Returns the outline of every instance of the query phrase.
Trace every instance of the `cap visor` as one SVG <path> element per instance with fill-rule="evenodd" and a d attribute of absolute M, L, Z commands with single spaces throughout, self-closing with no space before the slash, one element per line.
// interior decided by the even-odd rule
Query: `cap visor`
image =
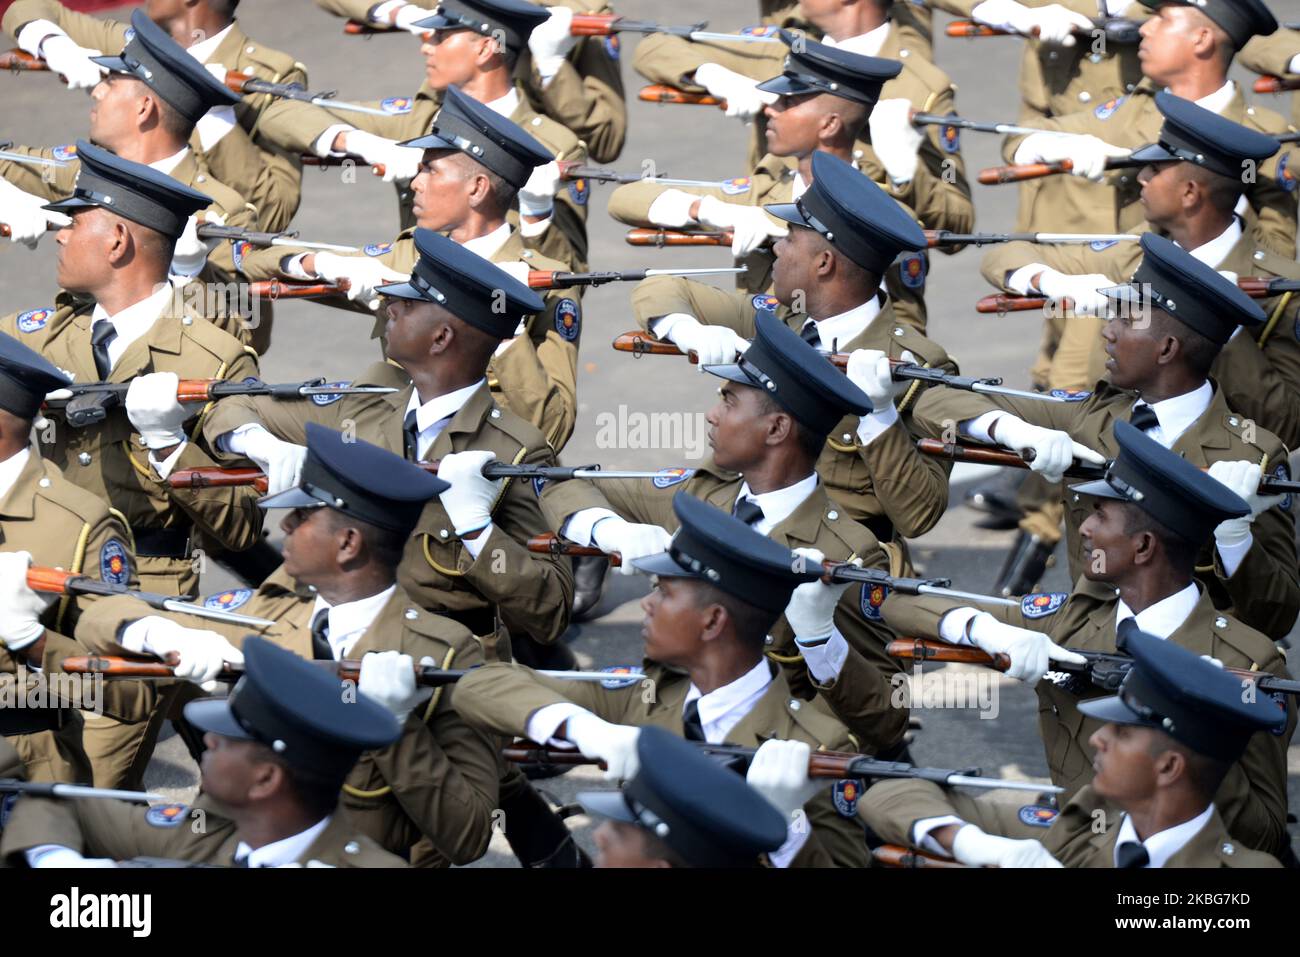
<path fill-rule="evenodd" d="M 134 71 L 128 66 L 122 57 L 118 56 L 96 56 L 88 58 L 93 62 L 108 69 L 110 72 L 117 73 L 130 74 L 134 75 Z"/>
<path fill-rule="evenodd" d="M 1106 723 L 1111 723 L 1131 725 L 1148 725 L 1149 723 L 1129 707 L 1117 696 L 1107 696 L 1078 703 L 1078 710 L 1087 716 Z"/>
<path fill-rule="evenodd" d="M 183 709 L 184 718 L 201 731 L 214 733 L 225 737 L 242 740 L 255 740 L 236 720 L 230 709 L 228 699 L 222 698 L 207 698 L 189 702 Z"/>
<path fill-rule="evenodd" d="M 782 95 L 798 95 L 810 92 L 820 92 L 816 88 L 802 82 L 795 78 L 783 74 L 765 81 L 756 87 L 760 91 Z"/>
<path fill-rule="evenodd" d="M 443 149 L 460 151 L 458 146 L 449 140 L 437 134 L 430 133 L 405 141 L 399 142 L 398 146 L 427 149 Z"/>
<path fill-rule="evenodd" d="M 1179 157 L 1174 156 L 1158 143 L 1154 143 L 1139 148 L 1131 153 L 1129 159 L 1143 163 L 1179 161 Z"/>
<path fill-rule="evenodd" d="M 277 508 L 297 508 L 324 507 L 324 503 L 306 493 L 303 489 L 296 487 L 271 495 L 264 496 L 257 501 L 258 507 L 266 509 Z"/>
<path fill-rule="evenodd" d="M 41 208 L 48 211 L 67 213 L 77 210 L 96 207 L 98 203 L 87 199 L 75 196 L 71 196 L 42 206 Z"/>
<path fill-rule="evenodd" d="M 761 385 L 750 376 L 737 364 L 726 364 L 722 365 L 708 365 L 701 367 L 703 371 L 715 376 L 744 385 L 757 388 Z"/>
<path fill-rule="evenodd" d="M 808 227 L 808 223 L 801 213 L 797 205 L 793 203 L 765 204 L 762 209 L 772 216 L 797 226 Z"/>
<path fill-rule="evenodd" d="M 1080 495 L 1086 495 L 1092 497 L 1127 501 L 1127 499 L 1113 488 L 1105 480 L 1100 479 L 1069 486 L 1070 490 Z"/>
<path fill-rule="evenodd" d="M 377 286 L 374 290 L 381 295 L 396 298 L 424 301 L 430 301 L 426 295 L 410 283 L 394 283 Z"/>
<path fill-rule="evenodd" d="M 1141 289 L 1137 286 L 1128 284 L 1101 288 L 1096 291 L 1103 296 L 1118 303 L 1125 303 L 1133 307 L 1140 307 L 1144 301 Z"/>
<path fill-rule="evenodd" d="M 646 575 L 657 575 L 665 577 L 678 577 L 693 578 L 698 577 L 695 573 L 677 563 L 667 551 L 659 554 L 636 559 L 632 563 L 633 568 Z"/>
<path fill-rule="evenodd" d="M 621 791 L 586 791 L 577 793 L 576 801 L 590 814 L 628 823 L 637 823 Z"/>
<path fill-rule="evenodd" d="M 457 22 L 447 19 L 442 13 L 435 13 L 434 15 L 414 23 L 415 27 L 428 31 L 462 26 Z"/>

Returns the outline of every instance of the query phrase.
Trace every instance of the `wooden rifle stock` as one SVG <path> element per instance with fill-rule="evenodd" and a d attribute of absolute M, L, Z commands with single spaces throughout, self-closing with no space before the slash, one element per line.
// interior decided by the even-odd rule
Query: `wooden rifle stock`
<path fill-rule="evenodd" d="M 1284 77 L 1269 75 L 1264 75 L 1254 80 L 1253 91 L 1260 94 L 1270 94 L 1296 90 L 1300 89 L 1300 76 Z"/>
<path fill-rule="evenodd" d="M 319 168 L 338 167 L 342 166 L 346 163 L 350 163 L 356 166 L 363 166 L 367 165 L 364 159 L 358 156 L 333 156 L 321 157 L 304 153 L 299 158 L 303 166 L 310 166 Z M 373 175 L 381 177 L 387 172 L 384 164 L 373 164 L 371 170 Z"/>
<path fill-rule="evenodd" d="M 1050 300 L 1041 296 L 1025 296 L 1001 293 L 983 297 L 977 301 L 976 312 L 984 314 L 1002 314 L 1011 312 L 1032 311 L 1045 308 Z M 1237 279 L 1238 288 L 1251 298 L 1258 299 L 1267 299 L 1287 289 L 1275 290 L 1275 284 L 1281 282 L 1289 282 L 1278 277 L 1256 276 L 1242 276 Z M 1068 299 L 1061 302 L 1065 304 L 1069 303 Z"/>
<path fill-rule="evenodd" d="M 570 26 L 570 35 L 575 37 L 594 36 L 608 36 L 618 32 L 617 23 L 622 17 L 618 14 L 574 14 Z M 381 34 L 410 34 L 405 30 L 392 26 L 385 26 L 348 18 L 342 31 L 345 35 L 362 36 L 371 36 Z"/>
<path fill-rule="evenodd" d="M 711 106 L 721 108 L 726 108 L 726 101 L 705 93 L 697 93 L 686 91 L 665 84 L 653 84 L 641 88 L 638 94 L 640 100 L 653 103 L 670 104 Z"/>
<path fill-rule="evenodd" d="M 968 20 L 955 20 L 947 25 L 945 29 L 945 36 L 960 38 L 979 38 L 1003 36 L 1020 36 L 1017 32 L 998 28 Z"/>
<path fill-rule="evenodd" d="M 1031 467 L 1030 460 L 1013 451 L 943 442 L 937 439 L 923 438 L 917 440 L 916 447 L 921 454 L 932 457 L 949 459 L 953 461 L 1026 469 Z M 1084 463 L 1074 463 L 1065 472 L 1066 477 L 1092 480 L 1103 478 L 1105 467 Z"/>
<path fill-rule="evenodd" d="M 557 748 L 520 740 L 502 750 L 502 755 L 512 763 L 566 766 L 591 765 L 604 766 L 598 759 L 585 756 L 573 750 Z M 811 779 L 839 779 L 859 776 L 851 770 L 853 762 L 872 758 L 858 753 L 825 751 L 814 751 L 810 757 L 808 773 Z M 744 760 L 752 759 L 757 749 L 731 745 L 708 745 L 700 743 L 701 750 L 709 754 Z M 611 680 L 619 679 L 618 673 L 610 673 Z"/>
<path fill-rule="evenodd" d="M 875 862 L 883 867 L 912 869 L 917 868 L 939 869 L 966 868 L 966 866 L 955 860 L 934 855 L 897 845 L 886 844 L 872 849 L 872 855 Z"/>
<path fill-rule="evenodd" d="M 272 279 L 249 283 L 250 293 L 252 297 L 273 302 L 280 299 L 311 299 L 342 295 L 346 295 L 350 285 L 346 279 L 336 283 L 296 281 L 292 280 Z"/>
<path fill-rule="evenodd" d="M 950 644 L 946 642 L 936 640 L 915 638 L 916 639 L 900 639 L 889 642 L 886 647 L 886 653 L 893 657 L 909 660 L 969 664 L 993 668 L 1004 673 L 1010 666 L 1009 656 L 999 653 L 995 657 L 976 647 Z"/>
<path fill-rule="evenodd" d="M 565 541 L 553 533 L 543 533 L 528 539 L 527 548 L 531 553 L 580 557 L 607 557 L 613 567 L 621 565 L 621 557 L 616 553 L 606 552 L 594 546 L 582 546 L 575 543 Z"/>
<path fill-rule="evenodd" d="M 265 494 L 268 488 L 266 475 L 256 468 L 228 468 L 209 467 L 203 468 L 178 469 L 169 474 L 167 481 L 171 488 L 192 489 L 217 487 L 254 486 L 259 493 Z"/>
<path fill-rule="evenodd" d="M 100 674 L 106 677 L 135 678 L 175 678 L 173 668 L 180 658 L 171 652 L 164 661 L 150 657 L 87 655 L 66 657 L 61 666 L 66 673 Z M 455 682 L 469 672 L 465 670 L 446 670 L 424 665 L 416 665 L 416 685 L 427 687 L 436 687 Z M 360 659 L 344 659 L 336 661 L 316 661 L 319 666 L 333 669 L 340 681 L 359 682 L 361 663 Z M 228 682 L 238 681 L 244 674 L 243 665 L 227 663 L 217 675 L 216 680 Z"/>
<path fill-rule="evenodd" d="M 730 230 L 720 230 L 682 231 L 640 227 L 629 230 L 626 236 L 627 245 L 644 247 L 709 246 L 731 246 L 732 234 Z"/>
<path fill-rule="evenodd" d="M 615 351 L 628 352 L 637 357 L 643 355 L 680 356 L 686 355 L 693 364 L 699 361 L 695 353 L 684 354 L 677 346 L 670 342 L 653 338 L 649 334 L 637 331 L 624 333 L 617 336 L 612 345 Z M 849 358 L 849 353 L 829 353 L 824 356 L 838 368 L 846 370 Z M 890 360 L 892 365 L 907 365 L 909 364 Z"/>
<path fill-rule="evenodd" d="M 1073 169 L 1072 161 L 1067 159 L 1053 162 L 1011 165 L 982 169 L 978 175 L 978 183 L 985 185 L 995 185 L 1020 182 L 1052 175 L 1068 173 Z"/>
<path fill-rule="evenodd" d="M 8 69 L 14 72 L 48 72 L 49 68 L 46 61 L 17 48 L 0 53 L 0 69 Z"/>

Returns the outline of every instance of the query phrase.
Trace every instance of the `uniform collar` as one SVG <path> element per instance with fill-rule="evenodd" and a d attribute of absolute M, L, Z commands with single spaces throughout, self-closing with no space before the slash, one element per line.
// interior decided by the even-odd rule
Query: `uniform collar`
<path fill-rule="evenodd" d="M 395 583 L 384 590 L 372 596 L 336 605 L 332 605 L 317 593 L 309 620 L 314 620 L 317 613 L 323 609 L 327 610 L 329 627 L 328 636 L 331 647 L 339 658 L 344 657 L 372 624 L 395 593 L 397 588 Z"/>
<path fill-rule="evenodd" d="M 1151 436 L 1167 448 L 1171 448 L 1194 423 L 1203 416 L 1212 403 L 1214 396 L 1214 390 L 1208 379 L 1198 388 L 1188 393 L 1151 403 L 1147 403 L 1155 413 L 1159 422 L 1159 437 Z"/>
<path fill-rule="evenodd" d="M 821 342 L 820 348 L 825 351 L 844 350 L 848 344 L 861 335 L 881 312 L 881 301 L 878 295 L 856 307 L 840 314 L 818 321 L 817 328 Z"/>
<path fill-rule="evenodd" d="M 228 26 L 216 34 L 188 47 L 186 51 L 200 63 L 206 63 L 221 44 L 232 32 L 236 28 L 233 20 Z"/>
<path fill-rule="evenodd" d="M 889 36 L 891 22 L 887 20 L 876 28 L 864 34 L 857 35 L 838 42 L 827 36 L 821 41 L 827 46 L 860 55 L 875 57 L 880 56 L 880 52 Z"/>
<path fill-rule="evenodd" d="M 1185 588 L 1155 603 L 1136 614 L 1121 598 L 1116 600 L 1116 630 L 1123 620 L 1134 617 L 1141 631 L 1166 639 L 1184 625 L 1195 609 L 1200 599 L 1200 593 L 1194 583 L 1189 583 Z"/>
<path fill-rule="evenodd" d="M 417 426 L 422 434 L 438 422 L 452 417 L 466 405 L 475 392 L 486 384 L 486 379 L 480 379 L 478 382 L 458 390 L 438 396 L 421 405 L 417 391 L 413 387 L 407 407 L 408 412 L 413 409 L 417 411 Z"/>
<path fill-rule="evenodd" d="M 304 857 L 313 844 L 323 833 L 331 822 L 332 816 L 327 816 L 305 830 L 291 836 L 253 850 L 247 843 L 241 840 L 235 850 L 234 859 L 237 862 L 247 859 L 246 863 L 249 868 L 264 867 L 278 867 L 297 862 Z"/>
<path fill-rule="evenodd" d="M 1218 269 L 1220 264 L 1227 258 L 1243 235 L 1243 228 L 1241 218 L 1234 216 L 1231 223 L 1221 234 L 1202 245 L 1188 251 L 1190 255 L 1212 268 Z"/>
<path fill-rule="evenodd" d="M 147 164 L 150 168 L 154 169 L 166 175 L 172 176 L 175 170 L 187 156 L 191 152 L 187 144 L 177 152 L 169 156 L 149 164 Z"/>
<path fill-rule="evenodd" d="M 487 108 L 508 119 L 512 118 L 514 113 L 518 110 L 521 104 L 521 99 L 518 91 L 513 85 L 507 93 L 497 99 L 484 104 Z"/>
<path fill-rule="evenodd" d="M 150 330 L 167 309 L 176 290 L 168 283 L 163 283 L 153 294 L 125 308 L 115 315 L 109 316 L 103 306 L 96 302 L 91 317 L 91 327 L 97 321 L 106 319 L 112 323 L 118 334 L 109 347 L 109 355 L 115 368 L 132 343 L 148 334 Z"/>
<path fill-rule="evenodd" d="M 492 261 L 493 256 L 499 252 L 509 240 L 512 234 L 512 228 L 509 222 L 504 222 L 492 232 L 461 243 L 462 246 L 486 260 Z"/>
<path fill-rule="evenodd" d="M 1139 840 L 1129 814 L 1123 816 L 1113 851 L 1114 861 L 1118 867 L 1118 849 L 1121 844 L 1131 842 L 1141 843 L 1147 850 L 1149 861 L 1146 866 L 1150 868 L 1163 868 L 1172 857 L 1181 850 L 1210 822 L 1214 809 L 1212 803 L 1196 817 L 1150 836 L 1144 842 Z"/>
<path fill-rule="evenodd" d="M 753 492 L 747 482 L 742 483 L 736 501 L 747 498 L 755 502 L 763 511 L 763 518 L 753 526 L 760 534 L 767 535 L 791 515 L 815 492 L 818 482 L 818 477 L 815 472 L 804 479 L 790 486 L 763 494 L 757 494 Z"/>
<path fill-rule="evenodd" d="M 17 484 L 31 457 L 30 447 L 26 447 L 4 461 L 0 463 L 0 514 L 12 514 L 3 504 Z"/>
<path fill-rule="evenodd" d="M 1236 85 L 1234 81 L 1228 79 L 1224 85 L 1217 90 L 1195 101 L 1196 105 L 1216 114 L 1223 114 L 1236 95 Z"/>
<path fill-rule="evenodd" d="M 759 660 L 751 670 L 732 682 L 704 695 L 694 684 L 690 684 L 683 706 L 698 698 L 699 718 L 707 739 L 714 744 L 721 743 L 733 727 L 750 712 L 775 679 L 766 657 Z"/>

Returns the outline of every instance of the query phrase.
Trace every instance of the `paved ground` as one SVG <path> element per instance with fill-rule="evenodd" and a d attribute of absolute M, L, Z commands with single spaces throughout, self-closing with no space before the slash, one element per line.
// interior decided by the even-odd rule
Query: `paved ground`
<path fill-rule="evenodd" d="M 709 406 L 714 387 L 681 362 L 614 354 L 606 345 L 616 334 L 632 327 L 625 288 L 609 284 L 585 295 L 580 419 L 564 460 L 639 468 L 693 463 L 677 449 L 598 447 L 599 417 L 628 411 L 696 416 Z M 313 89 L 333 89 L 353 100 L 413 93 L 423 68 L 414 40 L 402 37 L 350 38 L 341 34 L 341 23 L 305 0 L 241 4 L 241 22 L 249 34 L 308 63 Z M 945 345 L 969 374 L 1003 375 L 1009 385 L 1023 385 L 1038 340 L 1038 322 L 1032 315 L 997 318 L 976 315 L 972 302 L 989 291 L 978 274 L 978 251 L 936 258 L 929 283 L 930 335 Z M 1045 779 L 1046 770 L 1035 729 L 1035 697 L 1027 688 L 996 678 L 997 718 L 984 721 L 978 709 L 916 709 L 925 725 L 912 751 L 918 761 L 939 766 L 982 766 L 988 773 Z M 662 174 L 710 179 L 741 175 L 748 133 L 739 124 L 703 108 L 653 106 L 632 100 L 631 133 L 618 167 L 635 171 L 651 160 Z M 320 375 L 345 379 L 374 356 L 366 319 L 305 303 L 283 303 L 276 310 L 275 343 L 262 368 L 270 382 Z M 337 171 L 308 171 L 296 227 L 304 238 L 357 244 L 390 239 L 396 230 L 396 200 L 390 187 L 364 176 L 355 183 L 342 183 Z M 963 486 L 974 474 L 962 472 L 953 487 L 953 506 L 935 530 L 917 541 L 914 553 L 925 573 L 951 577 L 960 587 L 979 592 L 991 587 L 1014 533 L 974 529 L 974 513 L 960 505 Z M 937 38 L 937 60 L 959 85 L 958 109 L 969 118 L 1009 120 L 1015 116 L 1019 42 L 1012 39 L 969 41 Z M 0 138 L 36 145 L 67 143 L 85 132 L 87 104 L 81 95 L 65 92 L 50 75 L 0 76 Z M 612 576 L 598 621 L 575 627 L 569 637 L 585 665 L 633 663 L 639 660 L 639 598 L 646 592 L 642 579 Z M 603 215 L 605 187 L 594 185 L 590 220 L 592 269 L 730 264 L 724 250 L 636 250 L 622 243 L 623 227 Z M 47 240 L 35 254 L 19 247 L 0 251 L 0 284 L 6 311 L 49 306 L 54 294 L 54 244 Z M 677 0 L 621 0 L 617 8 L 625 15 L 681 24 L 707 16 L 713 29 L 732 30 L 750 23 L 752 3 L 702 5 Z M 195 767 L 174 737 L 160 746 L 148 776 L 150 786 L 181 798 L 193 792 Z M 974 187 L 979 230 L 1003 230 L 1013 225 L 1015 194 L 1009 187 Z M 997 138 L 967 133 L 962 140 L 969 173 L 999 162 Z M 582 769 L 543 785 L 566 802 L 577 789 L 600 783 L 597 773 Z M 482 866 L 515 866 L 503 840 L 497 839 Z M 1279 20 L 1300 19 L 1300 0 L 1270 3 Z M 1300 797 L 1300 748 L 1291 748 L 1292 795 Z M 225 587 L 230 579 L 218 571 L 205 578 L 205 593 Z M 643 81 L 628 66 L 624 77 L 632 97 Z M 590 823 L 582 817 L 572 823 L 589 846 Z M 1048 588 L 1069 588 L 1059 569 L 1047 579 Z M 624 37 L 625 63 L 636 38 Z"/>

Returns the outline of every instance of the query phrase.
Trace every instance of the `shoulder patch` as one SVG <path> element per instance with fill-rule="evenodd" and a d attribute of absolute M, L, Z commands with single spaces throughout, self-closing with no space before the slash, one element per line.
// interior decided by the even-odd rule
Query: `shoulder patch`
<path fill-rule="evenodd" d="M 901 279 L 904 286 L 911 289 L 919 289 L 924 287 L 927 270 L 925 255 L 918 253 L 909 253 L 899 260 Z"/>
<path fill-rule="evenodd" d="M 146 823 L 157 828 L 173 828 L 178 826 L 185 820 L 188 810 L 188 805 L 180 804 L 166 804 L 153 806 L 148 809 L 145 816 Z"/>
<path fill-rule="evenodd" d="M 1278 160 L 1276 179 L 1278 183 L 1285 191 L 1289 192 L 1294 191 L 1297 185 L 1297 180 L 1295 171 L 1290 166 L 1290 153 L 1286 153 Z"/>
<path fill-rule="evenodd" d="M 1070 593 L 1054 592 L 1027 595 L 1022 598 L 1021 605 L 1021 612 L 1026 618 L 1035 619 L 1045 617 L 1058 611 L 1065 603 Z"/>
<path fill-rule="evenodd" d="M 0 800 L 0 831 L 3 830 L 14 807 L 17 802 L 20 795 L 17 792 L 4 795 Z"/>
<path fill-rule="evenodd" d="M 539 476 L 531 479 L 531 484 L 536 496 L 540 498 L 548 480 L 543 477 Z"/>
<path fill-rule="evenodd" d="M 324 393 L 322 394 L 314 394 L 310 396 L 311 401 L 318 406 L 325 407 L 338 401 L 344 397 L 344 393 Z M 351 380 L 322 383 L 322 386 L 334 386 L 343 387 L 351 385 Z"/>
<path fill-rule="evenodd" d="M 1102 251 L 1118 244 L 1118 240 L 1095 240 L 1089 243 L 1090 249 L 1094 251 Z"/>
<path fill-rule="evenodd" d="M 1286 732 L 1289 719 L 1289 696 L 1287 693 L 1278 691 L 1271 694 L 1272 699 L 1282 712 L 1286 721 L 1280 726 L 1270 732 L 1273 736 L 1282 737 Z"/>
<path fill-rule="evenodd" d="M 778 32 L 778 28 L 773 25 L 755 25 L 741 28 L 739 34 L 745 36 L 775 36 Z"/>
<path fill-rule="evenodd" d="M 363 252 L 368 256 L 374 257 L 383 255 L 391 251 L 393 247 L 393 243 L 374 243 L 363 246 Z"/>
<path fill-rule="evenodd" d="M 252 589 L 241 588 L 227 591 L 210 596 L 203 601 L 203 607 L 207 608 L 227 611 L 236 609 L 247 603 L 254 593 Z"/>
<path fill-rule="evenodd" d="M 1094 111 L 1094 115 L 1099 119 L 1106 120 L 1115 113 L 1118 108 L 1122 105 L 1126 98 L 1125 96 L 1120 96 L 1111 99 L 1097 106 Z"/>
<path fill-rule="evenodd" d="M 110 539 L 101 547 L 100 560 L 100 576 L 102 581 L 109 584 L 124 585 L 128 582 L 131 572 L 129 555 L 124 543 L 115 537 Z"/>
<path fill-rule="evenodd" d="M 586 206 L 590 195 L 590 185 L 584 177 L 570 182 L 568 188 L 571 198 L 578 206 Z"/>
<path fill-rule="evenodd" d="M 34 332 L 44 328 L 48 321 L 54 314 L 55 310 L 51 308 L 24 311 L 17 317 L 16 324 L 19 331 L 26 334 Z"/>
<path fill-rule="evenodd" d="M 870 621 L 879 622 L 883 620 L 880 608 L 889 593 L 889 588 L 883 585 L 870 583 L 865 583 L 862 588 L 860 602 L 861 610 L 865 618 Z"/>
<path fill-rule="evenodd" d="M 600 682 L 603 688 L 615 690 L 631 686 L 641 679 L 637 677 L 626 677 L 622 678 L 614 677 L 609 679 L 605 679 Z M 602 667 L 599 671 L 613 675 L 628 675 L 639 670 L 630 665 Z"/>
<path fill-rule="evenodd" d="M 661 489 L 667 489 L 683 482 L 693 476 L 695 470 L 678 467 L 661 469 L 652 480 L 654 487 Z"/>
<path fill-rule="evenodd" d="M 724 193 L 731 195 L 737 195 L 745 193 L 751 189 L 752 183 L 752 177 L 745 176 L 723 180 L 721 187 Z"/>
<path fill-rule="evenodd" d="M 1056 809 L 1046 805 L 1027 805 L 1021 807 L 1018 812 L 1020 822 L 1028 826 L 1046 828 L 1051 825 L 1059 813 Z"/>
<path fill-rule="evenodd" d="M 756 312 L 775 312 L 780 304 L 778 299 L 774 296 L 767 294 L 757 294 L 752 297 L 751 303 Z"/>
<path fill-rule="evenodd" d="M 946 126 L 941 128 L 940 133 L 940 144 L 944 151 L 950 154 L 954 154 L 960 152 L 960 131 L 958 127 L 954 126 Z"/>
<path fill-rule="evenodd" d="M 1288 462 L 1282 461 L 1277 464 L 1273 469 L 1271 474 L 1275 478 L 1281 480 L 1289 480 L 1290 476 Z M 1292 506 L 1293 498 L 1293 494 L 1287 493 L 1279 504 L 1280 508 L 1286 511 L 1290 511 Z"/>
<path fill-rule="evenodd" d="M 1068 402 L 1082 401 L 1091 397 L 1092 392 L 1087 390 L 1067 389 L 1053 389 L 1050 393 L 1053 397 L 1063 399 Z"/>
<path fill-rule="evenodd" d="M 859 798 L 865 789 L 865 783 L 860 779 L 838 779 L 832 789 L 832 801 L 837 812 L 844 818 L 854 818 L 856 814 L 856 808 Z"/>
<path fill-rule="evenodd" d="M 554 315 L 554 324 L 557 332 L 567 341 L 572 342 L 578 339 L 580 332 L 580 318 L 579 307 L 574 299 L 564 298 L 557 304 Z"/>
<path fill-rule="evenodd" d="M 620 50 L 621 46 L 619 38 L 616 34 L 612 34 L 604 38 L 602 45 L 605 52 L 609 58 L 616 61 L 620 59 Z"/>
<path fill-rule="evenodd" d="M 76 144 L 65 144 L 57 146 L 52 149 L 52 157 L 56 160 L 66 162 L 76 158 L 77 152 Z"/>
<path fill-rule="evenodd" d="M 123 43 L 124 45 L 130 42 L 135 37 L 135 31 L 133 27 L 127 27 L 125 31 Z"/>
<path fill-rule="evenodd" d="M 380 108 L 390 114 L 403 114 L 408 113 L 413 109 L 414 101 L 414 97 L 390 97 L 381 101 Z"/>
<path fill-rule="evenodd" d="M 243 240 L 236 240 L 231 243 L 233 265 L 237 271 L 242 271 L 242 262 L 244 258 L 253 247 L 250 242 Z"/>

